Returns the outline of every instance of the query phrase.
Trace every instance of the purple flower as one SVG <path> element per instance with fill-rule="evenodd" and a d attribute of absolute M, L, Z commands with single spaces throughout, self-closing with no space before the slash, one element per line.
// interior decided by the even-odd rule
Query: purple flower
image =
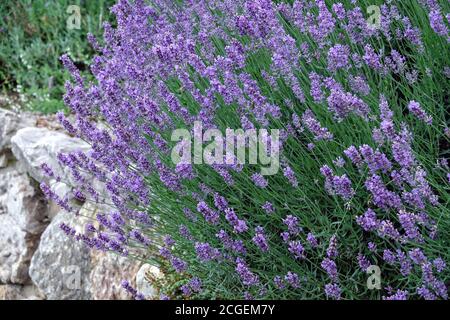
<path fill-rule="evenodd" d="M 209 208 L 207 204 L 203 201 L 202 201 L 198 203 L 197 207 L 197 211 L 198 211 L 204 216 L 206 221 L 212 224 L 217 224 L 219 221 L 219 217 L 220 219 L 219 213 Z"/>
<path fill-rule="evenodd" d="M 255 235 L 252 239 L 252 240 L 263 252 L 267 252 L 269 250 L 269 246 L 265 235 L 264 229 L 260 226 L 259 226 L 255 228 Z"/>
<path fill-rule="evenodd" d="M 332 89 L 330 94 L 327 99 L 329 109 L 334 115 L 337 120 L 341 121 L 352 113 L 354 113 L 359 116 L 367 119 L 369 114 L 370 110 L 367 104 L 362 100 L 354 95 L 350 93 L 339 90 Z"/>
<path fill-rule="evenodd" d="M 303 113 L 302 118 L 302 122 L 307 129 L 314 135 L 315 140 L 332 140 L 333 138 L 333 134 L 331 134 L 327 128 L 322 127 L 320 123 L 316 118 L 313 112 L 309 109 L 308 109 Z"/>
<path fill-rule="evenodd" d="M 266 201 L 262 207 L 263 210 L 268 214 L 270 214 L 274 212 L 274 209 L 272 203 L 267 201 L 267 203 Z"/>
<path fill-rule="evenodd" d="M 368 246 L 369 251 L 374 252 L 376 252 L 377 248 L 377 245 L 375 243 L 371 242 L 370 243 L 369 241 Z"/>
<path fill-rule="evenodd" d="M 257 275 L 250 271 L 250 270 L 245 262 L 242 258 L 237 258 L 236 261 L 236 267 L 235 269 L 239 276 L 243 284 L 247 286 L 254 286 L 258 284 L 259 284 L 259 278 Z"/>
<path fill-rule="evenodd" d="M 289 166 L 288 166 L 283 169 L 283 175 L 288 179 L 290 183 L 294 188 L 298 187 L 298 182 L 294 172 Z"/>
<path fill-rule="evenodd" d="M 42 163 L 41 166 L 41 168 L 44 173 L 47 177 L 54 177 L 54 173 L 52 169 L 49 167 L 47 163 Z"/>
<path fill-rule="evenodd" d="M 364 272 L 369 268 L 371 264 L 369 260 L 363 255 L 359 253 L 358 253 L 357 257 L 358 263 L 360 267 Z"/>
<path fill-rule="evenodd" d="M 225 197 L 221 196 L 217 193 L 214 193 L 214 203 L 217 209 L 221 211 L 226 211 L 224 210 L 228 207 L 228 203 Z"/>
<path fill-rule="evenodd" d="M 186 271 L 188 266 L 186 262 L 181 259 L 177 257 L 172 256 L 171 258 L 171 262 L 172 266 L 175 270 L 178 273 L 182 273 Z"/>
<path fill-rule="evenodd" d="M 366 180 L 365 185 L 367 190 L 371 192 L 373 197 L 373 201 L 379 208 L 387 210 L 387 209 L 392 208 L 397 209 L 401 208 L 402 204 L 401 199 L 397 194 L 387 189 L 385 185 L 380 176 L 374 174 Z"/>
<path fill-rule="evenodd" d="M 408 110 L 414 115 L 418 118 L 426 123 L 426 124 L 431 125 L 432 123 L 432 117 L 430 116 L 421 108 L 419 103 L 415 101 L 410 101 L 408 105 Z"/>
<path fill-rule="evenodd" d="M 330 168 L 326 165 L 323 165 L 320 170 L 321 174 L 325 177 L 325 187 L 328 193 L 333 194 L 340 196 L 345 200 L 349 200 L 354 196 L 355 192 L 352 187 L 351 181 L 349 179 L 345 174 L 341 176 L 335 176 Z"/>
<path fill-rule="evenodd" d="M 300 287 L 300 282 L 299 277 L 297 274 L 290 271 L 286 274 L 285 278 L 286 282 L 291 285 L 294 289 L 296 289 Z"/>
<path fill-rule="evenodd" d="M 448 35 L 449 31 L 439 10 L 435 9 L 436 10 L 432 10 L 429 14 L 430 25 L 434 31 L 436 33 L 441 36 L 448 37 Z"/>
<path fill-rule="evenodd" d="M 411 260 L 416 264 L 421 265 L 426 262 L 428 261 L 428 260 L 421 249 L 417 248 L 416 248 L 409 251 L 408 254 Z"/>
<path fill-rule="evenodd" d="M 362 216 L 357 216 L 356 219 L 357 224 L 361 226 L 365 231 L 369 231 L 376 230 L 378 227 L 380 223 L 376 216 L 376 214 L 372 209 L 368 209 Z"/>
<path fill-rule="evenodd" d="M 136 300 L 145 300 L 145 298 L 143 294 L 138 292 L 135 288 L 133 288 L 129 282 L 125 280 L 124 279 L 121 283 L 122 288 L 123 288 Z"/>
<path fill-rule="evenodd" d="M 318 246 L 318 242 L 315 236 L 310 232 L 307 235 L 307 240 L 309 244 L 310 244 L 312 248 L 316 248 Z"/>
<path fill-rule="evenodd" d="M 434 258 L 433 263 L 434 265 L 438 273 L 439 273 L 445 270 L 446 266 L 446 262 L 441 258 L 439 257 L 435 259 Z"/>
<path fill-rule="evenodd" d="M 350 160 L 354 165 L 359 166 L 361 165 L 363 160 L 358 150 L 355 146 L 351 146 L 345 150 L 344 153 Z"/>
<path fill-rule="evenodd" d="M 285 285 L 282 278 L 279 276 L 275 276 L 273 280 L 276 287 L 280 290 L 281 290 L 285 289 Z"/>
<path fill-rule="evenodd" d="M 193 291 L 198 293 L 199 292 L 202 290 L 202 281 L 197 277 L 193 277 L 189 282 L 188 284 L 189 286 Z"/>
<path fill-rule="evenodd" d="M 303 246 L 300 241 L 296 240 L 298 241 L 289 241 L 288 246 L 288 248 L 289 252 L 293 254 L 296 259 L 304 259 L 304 252 L 305 250 Z"/>
<path fill-rule="evenodd" d="M 397 260 L 400 264 L 400 271 L 403 276 L 406 276 L 410 274 L 412 270 L 412 266 L 410 261 L 404 252 L 402 252 L 399 248 L 397 251 Z"/>
<path fill-rule="evenodd" d="M 338 256 L 337 241 L 337 236 L 335 235 L 333 235 L 330 239 L 328 248 L 327 249 L 326 254 L 327 252 L 327 257 L 331 258 L 335 258 Z"/>
<path fill-rule="evenodd" d="M 229 208 L 225 209 L 225 217 L 228 222 L 233 226 L 235 232 L 237 233 L 241 233 L 247 231 L 248 229 L 246 222 L 243 220 L 238 219 L 237 215 L 236 214 L 232 208 Z"/>
<path fill-rule="evenodd" d="M 290 241 L 289 240 L 290 236 L 289 232 L 282 232 L 280 235 L 284 242 Z"/>
<path fill-rule="evenodd" d="M 205 243 L 197 242 L 195 244 L 195 248 L 198 259 L 202 262 L 208 262 L 212 260 L 218 259 L 221 256 L 218 249 L 211 247 L 209 243 Z"/>
<path fill-rule="evenodd" d="M 254 173 L 251 177 L 251 178 L 257 187 L 264 188 L 266 188 L 268 185 L 268 181 L 259 173 Z"/>
<path fill-rule="evenodd" d="M 288 227 L 288 230 L 291 235 L 298 235 L 299 232 L 301 232 L 301 227 L 299 227 L 298 222 L 298 218 L 292 215 L 288 215 L 283 219 L 282 220 L 284 224 Z"/>
<path fill-rule="evenodd" d="M 336 44 L 336 45 L 330 48 L 328 52 L 328 69 L 333 72 L 337 71 L 338 69 L 345 68 L 347 67 L 349 62 L 350 48 L 346 45 Z"/>
<path fill-rule="evenodd" d="M 384 300 L 407 300 L 408 298 L 409 292 L 406 290 L 402 290 L 398 289 L 395 294 L 386 297 L 384 296 L 381 298 Z"/>
<path fill-rule="evenodd" d="M 341 299 L 341 290 L 338 284 L 332 283 L 330 283 L 325 285 L 325 293 L 327 297 L 332 299 L 339 300 Z"/>
<path fill-rule="evenodd" d="M 336 263 L 332 260 L 328 258 L 325 258 L 321 263 L 321 267 L 326 271 L 328 275 L 333 281 L 337 281 L 338 279 L 338 273 Z"/>
<path fill-rule="evenodd" d="M 383 252 L 383 260 L 387 262 L 388 264 L 393 265 L 396 261 L 396 257 L 394 253 L 390 250 L 389 249 L 385 249 Z"/>

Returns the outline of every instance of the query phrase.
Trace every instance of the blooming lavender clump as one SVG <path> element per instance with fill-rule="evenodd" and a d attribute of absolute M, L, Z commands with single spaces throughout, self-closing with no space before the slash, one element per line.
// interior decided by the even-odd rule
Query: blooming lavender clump
<path fill-rule="evenodd" d="M 284 288 L 286 287 L 282 278 L 280 277 L 282 276 L 275 276 L 275 279 L 274 277 L 273 281 L 276 287 L 280 290 L 286 289 Z"/>
<path fill-rule="evenodd" d="M 402 207 L 402 202 L 400 197 L 395 193 L 387 189 L 381 177 L 375 174 L 366 180 L 365 185 L 368 191 L 372 193 L 374 202 L 378 207 L 386 210 L 390 208 L 399 209 Z"/>
<path fill-rule="evenodd" d="M 217 193 L 215 193 L 214 196 L 214 203 L 217 209 L 218 209 L 221 211 L 225 211 L 228 207 L 228 203 L 226 199 L 222 196 L 221 196 Z"/>
<path fill-rule="evenodd" d="M 361 278 L 372 261 L 389 271 L 381 296 L 387 300 L 413 298 L 448 299 L 446 255 L 438 250 L 447 237 L 445 208 L 446 166 L 435 167 L 436 158 L 450 136 L 445 124 L 445 81 L 450 69 L 442 59 L 433 59 L 437 48 L 446 48 L 449 28 L 443 18 L 443 10 L 435 0 L 419 0 L 424 12 L 388 1 L 381 6 L 381 24 L 374 29 L 368 22 L 365 9 L 356 2 L 243 0 L 229 1 L 120 1 L 110 10 L 117 18 L 117 27 L 105 23 L 103 41 L 87 36 L 96 53 L 86 78 L 66 54 L 61 59 L 74 80 L 66 84 L 65 103 L 72 114 L 70 118 L 61 113 L 56 116 L 68 133 L 87 142 L 91 150 L 60 153 L 56 158 L 65 170 L 57 170 L 44 163 L 41 168 L 47 182 L 41 184 L 42 193 L 75 215 L 80 202 L 97 203 L 101 209 L 92 215 L 98 221 L 87 225 L 81 234 L 65 223 L 60 229 L 72 239 L 96 250 L 112 251 L 131 258 L 152 256 L 183 286 L 162 288 L 166 298 L 184 294 L 186 298 L 218 298 L 216 284 L 219 280 L 221 296 L 241 299 L 318 297 L 331 299 L 371 297 L 367 290 L 356 289 L 343 275 Z M 234 154 L 225 164 L 199 165 L 198 143 L 209 130 L 240 127 L 245 130 L 280 129 L 280 172 L 269 177 L 261 174 L 254 164 L 240 163 Z M 175 145 L 186 147 L 194 156 L 193 163 L 173 163 L 174 130 L 184 128 L 196 138 Z M 408 127 L 401 101 L 409 101 L 407 112 L 429 125 L 426 131 Z M 70 192 L 63 196 L 49 186 L 55 182 L 69 181 Z M 429 33 L 418 21 L 427 15 L 435 35 L 431 41 L 422 41 Z M 217 148 L 210 153 L 200 152 L 201 160 L 222 156 L 219 147 L 227 143 L 217 140 Z M 423 108 L 416 102 L 425 91 L 432 94 L 433 103 Z M 136 299 L 144 298 L 126 283 L 125 287 Z M 252 156 L 249 137 L 244 142 L 246 155 Z M 269 150 L 274 140 L 269 140 L 260 150 Z M 307 289 L 324 285 L 322 292 Z M 300 275 L 308 276 L 303 291 L 303 280 Z M 296 259 L 295 268 L 286 262 Z M 56 176 L 61 172 L 68 173 L 67 177 Z"/>
<path fill-rule="evenodd" d="M 393 264 L 396 262 L 396 257 L 394 253 L 390 250 L 386 249 L 383 252 L 383 258 L 387 263 L 392 265 Z"/>
<path fill-rule="evenodd" d="M 377 248 L 377 245 L 375 243 L 371 242 L 370 243 L 369 241 L 368 246 L 369 251 L 374 252 L 376 252 Z"/>
<path fill-rule="evenodd" d="M 357 148 L 355 146 L 351 146 L 345 150 L 344 153 L 350 160 L 351 162 L 357 166 L 360 166 L 362 163 L 362 157 L 359 152 Z"/>
<path fill-rule="evenodd" d="M 202 282 L 198 277 L 194 277 L 189 281 L 187 285 L 191 291 L 198 293 L 202 290 Z"/>

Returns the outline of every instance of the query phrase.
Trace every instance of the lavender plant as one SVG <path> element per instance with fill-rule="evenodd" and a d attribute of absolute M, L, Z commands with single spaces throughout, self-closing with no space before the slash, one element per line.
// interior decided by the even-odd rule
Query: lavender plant
<path fill-rule="evenodd" d="M 105 24 L 103 41 L 88 37 L 98 53 L 90 67 L 95 81 L 84 79 L 66 55 L 61 59 L 75 81 L 66 84 L 65 102 L 76 117 L 71 124 L 62 113 L 59 118 L 69 133 L 90 143 L 92 151 L 58 155 L 60 163 L 72 171 L 75 198 L 110 208 L 97 212 L 83 234 L 65 224 L 60 227 L 71 237 L 96 250 L 109 251 L 157 264 L 168 274 L 177 274 L 172 284 L 161 288 L 162 298 L 241 299 L 447 299 L 450 274 L 448 267 L 450 232 L 448 145 L 450 138 L 448 124 L 450 61 L 448 51 L 450 2 L 430 0 L 394 1 L 298 1 L 240 0 L 130 1 L 120 0 L 111 9 L 117 20 L 117 29 Z M 171 154 L 174 144 L 170 133 L 182 127 L 200 136 L 208 128 L 281 129 L 280 172 L 267 176 L 260 175 L 259 164 L 173 164 Z M 367 285 L 367 271 L 372 264 L 381 268 L 381 290 L 371 290 Z M 67 198 L 59 198 L 49 185 L 41 185 L 45 193 L 68 211 L 76 211 Z M 379 3 L 379 25 L 368 24 L 367 7 Z M 145 298 L 125 281 L 123 286 L 137 299 Z M 194 121 L 202 122 L 203 132 L 194 132 Z"/>

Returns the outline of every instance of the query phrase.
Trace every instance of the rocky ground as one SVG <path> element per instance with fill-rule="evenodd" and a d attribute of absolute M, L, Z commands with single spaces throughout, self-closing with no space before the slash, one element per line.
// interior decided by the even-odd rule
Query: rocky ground
<path fill-rule="evenodd" d="M 68 173 L 58 166 L 56 158 L 58 153 L 90 148 L 83 141 L 66 135 L 52 116 L 42 116 L 24 112 L 20 113 L 0 108 L 0 300 L 21 299 L 128 299 L 120 284 L 123 279 L 128 280 L 148 298 L 157 298 L 157 291 L 148 280 L 148 274 L 155 274 L 159 277 L 159 270 L 149 265 L 145 265 L 108 253 L 89 250 L 81 244 L 67 238 L 59 228 L 61 221 L 82 229 L 82 223 L 79 218 L 61 210 L 54 204 L 46 200 L 39 188 L 39 183 L 45 181 L 55 186 L 57 194 L 64 195 L 72 192 L 65 184 L 54 181 L 46 181 L 39 166 L 44 162 L 55 168 L 60 168 L 57 174 L 69 180 Z M 88 216 L 97 208 L 92 208 L 92 204 L 84 203 L 80 210 Z"/>

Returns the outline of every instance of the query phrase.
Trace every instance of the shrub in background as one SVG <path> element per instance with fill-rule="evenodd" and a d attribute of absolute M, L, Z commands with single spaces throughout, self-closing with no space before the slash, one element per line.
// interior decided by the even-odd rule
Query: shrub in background
<path fill-rule="evenodd" d="M 170 273 L 179 274 L 174 285 L 164 288 L 162 298 L 275 299 L 403 299 L 407 298 L 448 299 L 450 226 L 448 148 L 448 90 L 449 86 L 448 25 L 448 1 L 380 1 L 381 23 L 377 29 L 367 23 L 366 9 L 373 1 L 203 1 L 120 1 L 111 9 L 117 20 L 117 29 L 106 24 L 102 43 L 90 38 L 98 53 L 90 66 L 95 81 L 83 78 L 67 56 L 61 58 L 75 80 L 66 86 L 65 102 L 77 117 L 71 124 L 59 113 L 60 120 L 69 132 L 86 140 L 93 148 L 89 153 L 60 154 L 59 161 L 70 169 L 77 184 L 73 190 L 78 199 L 108 204 L 111 209 L 99 212 L 84 233 L 76 233 L 68 224 L 60 226 L 68 235 L 90 247 L 156 263 Z M 259 176 L 260 165 L 174 165 L 171 160 L 171 132 L 179 127 L 193 130 L 193 121 L 201 121 L 204 128 L 256 128 L 281 129 L 280 172 L 271 176 Z M 381 269 L 381 290 L 371 290 L 367 285 L 367 270 L 373 264 Z M 60 198 L 44 183 L 41 189 L 68 211 L 74 211 L 66 198 Z M 87 177 L 93 177 L 106 185 L 107 195 L 100 194 Z M 137 299 L 144 298 L 125 282 L 124 287 Z"/>
<path fill-rule="evenodd" d="M 55 112 L 63 108 L 62 98 L 64 91 L 63 84 L 70 77 L 60 66 L 59 57 L 64 53 L 68 52 L 80 68 L 84 70 L 88 68 L 93 52 L 85 38 L 88 32 L 99 35 L 103 21 L 108 20 L 110 15 L 108 8 L 115 2 L 111 0 L 91 1 L 78 1 L 60 0 L 56 1 L 40 0 L 5 0 L 0 3 L 0 11 L 2 18 L 0 22 L 0 84 L 2 91 L 8 94 L 12 91 L 22 95 L 22 99 L 26 107 L 33 110 L 44 112 Z M 66 22 L 70 15 L 67 10 L 71 4 L 80 6 L 81 20 L 80 29 L 68 29 Z"/>

